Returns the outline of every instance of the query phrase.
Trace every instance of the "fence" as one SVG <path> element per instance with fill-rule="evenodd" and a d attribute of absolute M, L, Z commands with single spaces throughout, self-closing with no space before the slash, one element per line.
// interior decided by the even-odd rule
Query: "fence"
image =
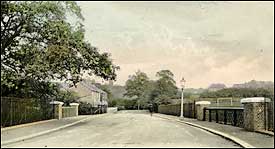
<path fill-rule="evenodd" d="M 179 116 L 180 116 L 181 109 L 181 105 L 179 104 L 172 104 L 168 105 L 159 105 L 158 110 L 159 113 L 172 115 Z M 191 102 L 189 103 L 184 103 L 183 106 L 183 116 L 185 117 L 192 118 L 196 118 L 196 115 L 195 102 Z"/>
<path fill-rule="evenodd" d="M 244 119 L 243 110 L 245 110 L 241 107 L 206 107 L 208 108 L 204 108 L 204 120 L 206 120 L 210 122 L 213 121 L 217 122 L 215 123 L 227 124 L 239 127 L 244 127 Z"/>
<path fill-rule="evenodd" d="M 5 127 L 15 125 L 27 123 L 32 122 L 49 119 L 52 119 L 54 110 L 53 106 L 48 103 L 51 101 L 28 98 L 23 98 L 5 97 L 1 97 L 1 127 Z"/>

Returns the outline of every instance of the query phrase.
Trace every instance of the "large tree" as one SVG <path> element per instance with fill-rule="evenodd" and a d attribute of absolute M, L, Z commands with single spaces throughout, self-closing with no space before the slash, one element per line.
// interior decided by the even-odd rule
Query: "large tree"
<path fill-rule="evenodd" d="M 7 94 L 14 93 L 23 88 L 26 87 L 29 82 L 47 82 L 51 80 L 64 80 L 72 84 L 75 84 L 81 80 L 84 73 L 101 77 L 107 80 L 114 80 L 116 77 L 116 72 L 118 66 L 113 65 L 108 53 L 99 53 L 97 48 L 84 40 L 84 29 L 82 23 L 84 19 L 81 14 L 81 10 L 76 2 L 51 2 L 47 1 L 39 2 L 31 2 L 1 1 L 1 87 L 5 92 L 1 93 Z M 74 21 L 68 21 L 68 17 L 73 18 Z"/>
<path fill-rule="evenodd" d="M 173 73 L 169 70 L 162 70 L 158 72 L 157 72 L 156 76 L 159 78 L 154 84 L 154 88 L 151 93 L 150 96 L 151 102 L 153 102 L 159 104 L 168 104 L 170 103 L 170 99 L 175 98 L 177 97 L 177 93 L 178 91 L 176 85 L 176 83 L 173 78 L 174 77 Z"/>
<path fill-rule="evenodd" d="M 126 82 L 126 94 L 125 92 L 124 96 L 132 97 L 136 99 L 138 104 L 138 110 L 140 105 L 141 100 L 145 100 L 145 98 L 146 94 L 145 94 L 148 87 L 149 79 L 145 72 L 138 71 L 133 75 L 129 76 L 129 78 Z"/>

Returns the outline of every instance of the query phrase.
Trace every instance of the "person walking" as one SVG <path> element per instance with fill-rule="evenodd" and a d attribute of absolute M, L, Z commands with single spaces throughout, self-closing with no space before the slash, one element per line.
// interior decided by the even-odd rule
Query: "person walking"
<path fill-rule="evenodd" d="M 153 105 L 151 104 L 149 104 L 149 110 L 151 117 L 153 113 Z"/>

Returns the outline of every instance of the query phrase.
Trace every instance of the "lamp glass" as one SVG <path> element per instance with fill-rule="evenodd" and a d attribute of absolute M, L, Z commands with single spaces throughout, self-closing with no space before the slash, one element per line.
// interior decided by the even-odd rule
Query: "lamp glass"
<path fill-rule="evenodd" d="M 186 80 L 183 78 L 182 78 L 181 82 L 180 80 L 181 86 L 183 88 L 184 88 Z"/>

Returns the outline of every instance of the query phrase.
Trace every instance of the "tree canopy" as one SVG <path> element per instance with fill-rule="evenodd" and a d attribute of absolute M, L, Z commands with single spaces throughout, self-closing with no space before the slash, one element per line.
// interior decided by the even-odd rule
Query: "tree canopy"
<path fill-rule="evenodd" d="M 145 73 L 143 72 L 138 71 L 135 75 L 130 76 L 126 83 L 126 93 L 123 95 L 130 97 L 135 97 L 140 100 L 141 106 L 146 107 L 148 103 L 155 104 L 166 104 L 170 103 L 170 99 L 177 98 L 177 94 L 178 90 L 175 84 L 176 84 L 175 80 L 173 78 L 173 73 L 169 70 L 162 70 L 158 72 L 157 71 L 156 75 L 159 79 L 155 81 L 153 80 L 149 80 L 149 79 Z"/>
<path fill-rule="evenodd" d="M 125 92 L 124 96 L 133 97 L 135 97 L 139 99 L 143 96 L 144 96 L 144 92 L 146 91 L 148 85 L 149 79 L 147 75 L 144 72 L 138 71 L 133 75 L 129 76 L 129 78 L 126 82 L 126 94 Z"/>
<path fill-rule="evenodd" d="M 170 70 L 162 70 L 158 72 L 157 72 L 156 76 L 160 78 L 155 82 L 154 88 L 151 93 L 151 98 L 155 103 L 164 104 L 169 104 L 170 102 L 169 100 L 177 97 L 177 95 L 178 89 L 177 89 L 175 80 L 173 78 L 174 75 L 173 74 Z"/>
<path fill-rule="evenodd" d="M 76 2 L 64 2 L 58 1 L 54 2 L 46 1 L 40 2 L 28 1 L 24 2 L 8 1 L 1 1 L 1 88 L 6 92 L 1 92 L 6 94 L 18 92 L 23 88 L 27 89 L 28 82 L 47 82 L 51 80 L 58 80 L 65 81 L 73 85 L 82 80 L 84 73 L 91 75 L 95 75 L 107 80 L 116 80 L 116 71 L 120 68 L 113 64 L 108 53 L 99 53 L 98 48 L 94 47 L 88 42 L 84 38 L 85 31 L 82 22 L 84 19 L 81 13 L 81 9 Z M 68 17 L 74 17 L 73 21 L 68 21 Z"/>

